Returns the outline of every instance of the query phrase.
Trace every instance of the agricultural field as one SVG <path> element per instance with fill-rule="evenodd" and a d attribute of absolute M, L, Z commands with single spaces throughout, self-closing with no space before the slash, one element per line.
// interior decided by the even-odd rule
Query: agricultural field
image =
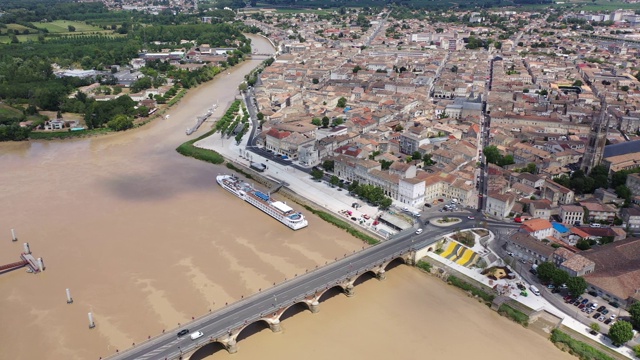
<path fill-rule="evenodd" d="M 41 28 L 46 28 L 50 33 L 55 34 L 69 33 L 68 25 L 72 25 L 76 29 L 74 33 L 93 32 L 100 32 L 104 29 L 89 25 L 84 22 L 60 20 L 55 20 L 57 21 L 42 23 L 33 23 L 36 27 Z"/>
<path fill-rule="evenodd" d="M 18 35 L 17 37 L 20 43 L 33 41 L 34 42 L 38 41 L 38 34 L 31 34 L 27 35 Z M 0 44 L 6 44 L 10 43 L 11 39 L 9 36 L 3 35 L 1 36 L 0 37 Z M 32 29 L 31 31 L 36 31 Z"/>
<path fill-rule="evenodd" d="M 32 32 L 37 32 L 37 30 L 29 28 L 19 24 L 7 24 L 7 29 L 16 30 L 17 30 L 22 33 L 24 30 L 28 30 Z"/>

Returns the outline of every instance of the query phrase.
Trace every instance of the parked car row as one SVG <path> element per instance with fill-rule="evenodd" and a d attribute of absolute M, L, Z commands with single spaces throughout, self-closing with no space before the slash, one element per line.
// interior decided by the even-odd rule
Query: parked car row
<path fill-rule="evenodd" d="M 572 304 L 582 311 L 589 315 L 593 314 L 592 318 L 604 323 L 605 325 L 610 325 L 616 321 L 617 315 L 613 314 L 612 313 L 609 317 L 605 316 L 611 312 L 604 306 L 600 306 L 595 302 L 590 302 L 589 298 L 584 298 L 581 296 L 575 298 L 569 295 L 564 297 L 565 303 Z"/>

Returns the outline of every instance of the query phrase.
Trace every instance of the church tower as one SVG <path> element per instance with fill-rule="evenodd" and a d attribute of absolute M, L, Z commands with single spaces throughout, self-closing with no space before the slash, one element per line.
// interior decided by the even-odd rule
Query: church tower
<path fill-rule="evenodd" d="M 607 107 L 606 100 L 604 95 L 600 95 L 600 101 L 601 107 L 599 115 L 592 122 L 588 143 L 585 150 L 580 168 L 582 170 L 587 174 L 596 166 L 600 164 L 603 156 L 604 148 L 606 144 L 606 138 L 609 122 L 607 112 Z"/>

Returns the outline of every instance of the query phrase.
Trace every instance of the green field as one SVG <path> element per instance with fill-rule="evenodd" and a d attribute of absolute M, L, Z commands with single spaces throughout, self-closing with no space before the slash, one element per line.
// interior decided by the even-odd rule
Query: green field
<path fill-rule="evenodd" d="M 7 29 L 16 30 L 17 30 L 21 32 L 25 30 L 29 30 L 34 32 L 36 31 L 35 29 L 31 29 L 22 25 L 18 24 L 7 24 Z"/>
<path fill-rule="evenodd" d="M 12 107 L 2 104 L 0 104 L 0 117 L 19 118 L 21 117 L 22 113 L 21 111 Z"/>
<path fill-rule="evenodd" d="M 95 27 L 87 24 L 83 22 L 73 21 L 60 20 L 56 20 L 56 21 L 44 23 L 32 23 L 39 28 L 43 28 L 47 29 L 51 33 L 69 33 L 68 26 L 70 25 L 75 27 L 75 33 L 89 32 L 100 31 L 105 31 L 101 28 Z"/>

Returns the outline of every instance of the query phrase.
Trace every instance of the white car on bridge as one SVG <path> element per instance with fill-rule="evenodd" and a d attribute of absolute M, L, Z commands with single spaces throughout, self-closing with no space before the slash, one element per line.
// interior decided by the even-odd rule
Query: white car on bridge
<path fill-rule="evenodd" d="M 191 340 L 195 340 L 203 336 L 204 335 L 202 331 L 198 331 L 196 332 L 195 332 L 190 335 L 191 339 Z"/>

